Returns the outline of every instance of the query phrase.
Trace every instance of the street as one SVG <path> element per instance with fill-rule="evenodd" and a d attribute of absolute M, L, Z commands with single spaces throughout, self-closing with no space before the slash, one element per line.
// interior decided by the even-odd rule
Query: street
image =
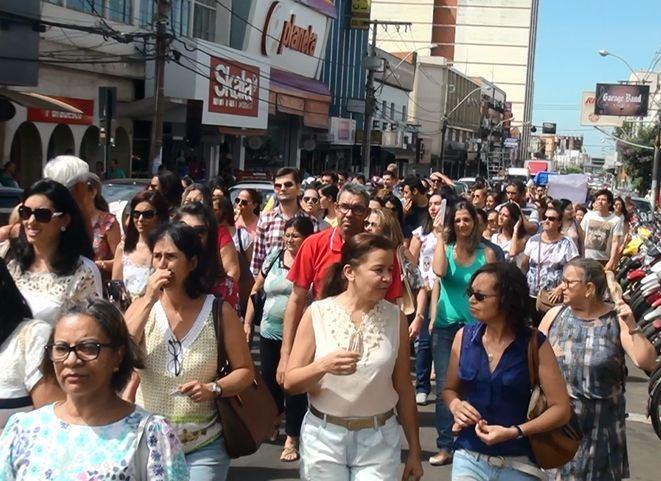
<path fill-rule="evenodd" d="M 629 362 L 629 375 L 627 383 L 627 410 L 629 417 L 627 428 L 629 459 L 632 480 L 647 481 L 658 481 L 661 462 L 658 457 L 661 442 L 656 436 L 646 416 L 647 390 L 647 376 Z M 244 481 L 299 480 L 298 463 L 281 463 L 279 458 L 284 440 L 283 434 L 277 443 L 265 443 L 257 453 L 251 456 L 232 461 L 228 481 Z M 434 426 L 434 402 L 419 408 L 420 432 L 423 456 L 424 481 L 449 481 L 451 477 L 451 466 L 431 467 L 426 460 L 435 453 L 436 432 Z"/>

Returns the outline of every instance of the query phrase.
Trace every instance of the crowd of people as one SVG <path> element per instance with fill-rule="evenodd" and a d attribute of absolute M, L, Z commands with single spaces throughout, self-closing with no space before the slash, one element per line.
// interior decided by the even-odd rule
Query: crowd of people
<path fill-rule="evenodd" d="M 374 178 L 329 171 L 305 180 L 297 169 L 284 166 L 273 175 L 274 196 L 265 200 L 257 190 L 244 189 L 232 200 L 222 180 L 189 184 L 170 171 L 161 171 L 130 201 L 124 219 L 109 214 L 100 179 L 77 157 L 60 155 L 46 164 L 43 178 L 27 188 L 8 225 L 0 228 L 0 359 L 5 368 L 0 375 L 0 480 L 78 479 L 226 480 L 230 464 L 215 398 L 235 396 L 253 383 L 255 369 L 249 348 L 257 340 L 261 375 L 280 412 L 268 438 L 277 443 L 284 422 L 281 462 L 300 461 L 301 480 L 420 479 L 423 470 L 417 407 L 434 399 L 437 452 L 427 460 L 431 466 L 453 463 L 453 478 L 477 480 L 619 480 L 629 475 L 625 430 L 625 353 L 640 368 L 650 370 L 656 365 L 655 350 L 637 328 L 631 310 L 624 302 L 610 303 L 604 271 L 616 268 L 630 228 L 631 208 L 606 189 L 593 193 L 590 207 L 548 197 L 544 188 L 515 181 L 492 187 L 480 179 L 462 195 L 443 173 L 400 179 L 395 169 Z M 575 458 L 562 467 L 543 471 L 528 439 L 565 425 L 574 411 L 584 434 Z M 538 345 L 539 381 L 549 407 L 536 418 L 527 418 L 532 389 L 528 351 Z M 231 372 L 219 379 L 217 336 L 222 341 Z M 402 431 L 409 446 L 401 467 Z"/>

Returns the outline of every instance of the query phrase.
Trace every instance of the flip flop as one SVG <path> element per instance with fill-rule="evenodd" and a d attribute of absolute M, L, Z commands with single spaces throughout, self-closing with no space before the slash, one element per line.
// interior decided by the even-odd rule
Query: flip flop
<path fill-rule="evenodd" d="M 300 455 L 298 449 L 295 447 L 289 446 L 291 447 L 284 447 L 280 457 L 280 461 L 285 462 L 294 462 L 300 460 Z"/>
<path fill-rule="evenodd" d="M 443 450 L 436 455 L 429 457 L 429 464 L 433 466 L 442 466 L 451 463 L 454 455 Z"/>

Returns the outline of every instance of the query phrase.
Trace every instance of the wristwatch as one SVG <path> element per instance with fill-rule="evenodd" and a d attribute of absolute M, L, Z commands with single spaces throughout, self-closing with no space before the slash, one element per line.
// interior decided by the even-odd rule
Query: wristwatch
<path fill-rule="evenodd" d="M 640 326 L 638 325 L 634 328 L 629 330 L 629 335 L 633 335 L 637 333 L 642 332 L 642 330 Z"/>
<path fill-rule="evenodd" d="M 525 436 L 522 430 L 519 425 L 514 425 L 514 426 L 518 433 L 517 440 L 520 439 L 524 438 Z"/>
<path fill-rule="evenodd" d="M 216 382 L 212 382 L 211 385 L 211 391 L 217 396 L 215 397 L 220 397 L 222 394 L 222 387 Z"/>

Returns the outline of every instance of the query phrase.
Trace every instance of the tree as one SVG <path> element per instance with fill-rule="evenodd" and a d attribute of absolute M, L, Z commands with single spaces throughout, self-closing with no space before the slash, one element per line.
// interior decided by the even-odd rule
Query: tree
<path fill-rule="evenodd" d="M 631 181 L 634 188 L 643 196 L 651 186 L 652 172 L 652 163 L 655 151 L 629 145 L 622 142 L 617 142 L 617 149 L 621 156 L 624 168 Z M 656 130 L 655 126 L 644 127 L 635 122 L 625 122 L 622 128 L 615 128 L 614 135 L 617 137 L 636 144 L 653 147 Z"/>

